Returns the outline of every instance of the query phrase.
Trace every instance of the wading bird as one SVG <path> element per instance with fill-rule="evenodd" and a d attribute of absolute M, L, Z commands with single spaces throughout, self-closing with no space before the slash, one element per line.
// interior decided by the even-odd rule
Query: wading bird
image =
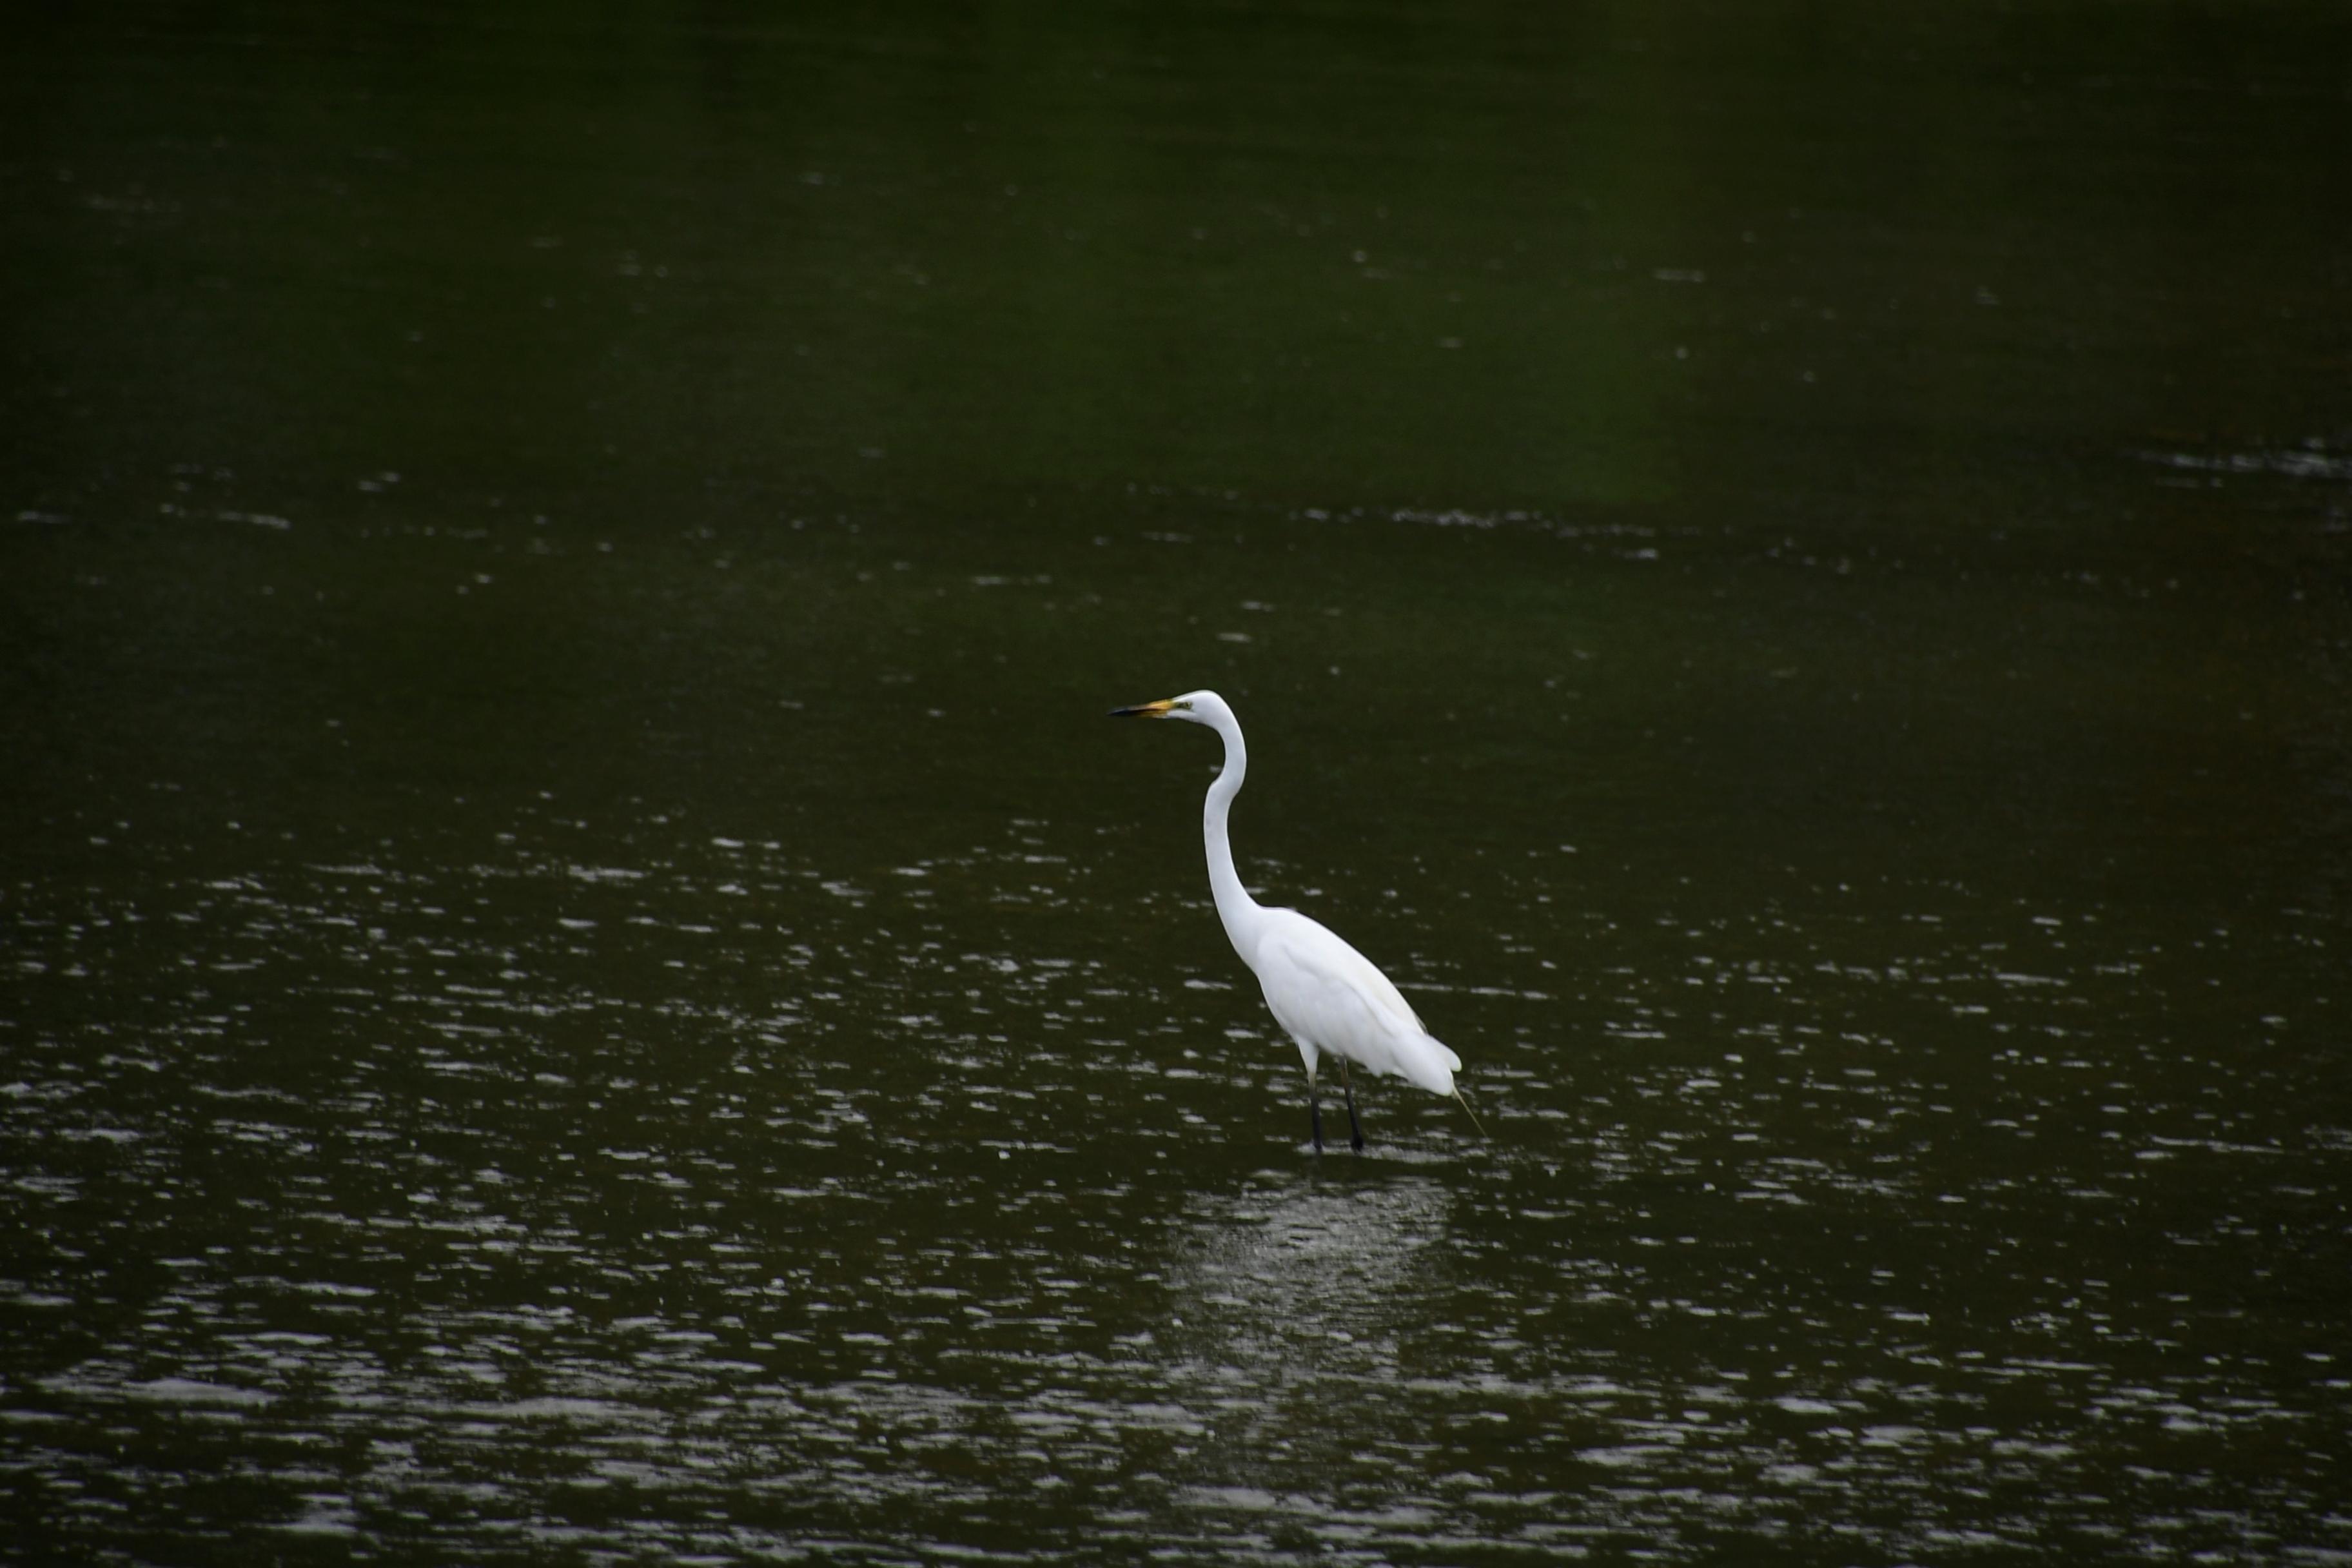
<path fill-rule="evenodd" d="M 1224 742 L 1224 764 L 1206 794 L 1202 821 L 1210 880 L 1217 910 L 1235 952 L 1256 975 L 1272 1013 L 1299 1048 L 1308 1082 L 1313 1146 L 1320 1153 L 1323 1145 L 1317 1083 L 1320 1055 L 1339 1058 L 1354 1150 L 1365 1147 L 1347 1068 L 1351 1061 L 1375 1073 L 1402 1077 L 1432 1092 L 1452 1095 L 1477 1122 L 1453 1079 L 1462 1064 L 1455 1053 L 1431 1036 L 1391 982 L 1355 948 L 1320 923 L 1292 909 L 1263 907 L 1245 889 L 1235 868 L 1226 827 L 1231 804 L 1244 783 L 1247 752 L 1236 717 L 1218 693 L 1203 689 L 1168 700 L 1113 710 L 1112 716 L 1181 720 L 1211 727 Z"/>

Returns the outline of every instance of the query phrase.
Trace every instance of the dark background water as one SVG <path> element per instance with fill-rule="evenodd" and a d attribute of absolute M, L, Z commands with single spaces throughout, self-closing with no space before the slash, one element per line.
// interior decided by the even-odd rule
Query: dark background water
<path fill-rule="evenodd" d="M 2326 5 L 1374 5 L 29 6 L 0 24 L 0 1508 L 24 1560 L 1095 1559 L 1930 1561 L 2005 1552 L 2334 1562 L 2352 1553 L 2344 947 L 2352 940 L 2352 17 Z M 1309 1153 L 1301 1080 L 1208 908 L 1196 826 L 1214 742 L 1101 711 L 1206 684 L 1233 699 L 1254 740 L 1236 847 L 1260 895 L 1323 916 L 1387 967 L 1450 1045 L 1491 1134 L 1402 1083 L 1367 1085 L 1365 1155 Z"/>

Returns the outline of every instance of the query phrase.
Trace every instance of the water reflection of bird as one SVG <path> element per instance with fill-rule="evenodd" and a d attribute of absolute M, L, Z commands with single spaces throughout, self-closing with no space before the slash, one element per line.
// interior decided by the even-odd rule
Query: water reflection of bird
<path fill-rule="evenodd" d="M 1112 710 L 1114 716 L 1176 719 L 1209 726 L 1223 740 L 1223 768 L 1207 791 L 1203 817 L 1209 875 L 1216 908 L 1235 951 L 1257 976 L 1271 1011 L 1298 1046 L 1308 1079 L 1313 1147 L 1323 1149 L 1317 1081 L 1320 1055 L 1339 1058 L 1354 1150 L 1365 1146 L 1347 1070 L 1350 1061 L 1379 1074 L 1402 1077 L 1437 1094 L 1452 1094 L 1477 1121 L 1453 1079 L 1462 1064 L 1455 1053 L 1431 1036 L 1391 982 L 1355 948 L 1318 922 L 1293 910 L 1262 906 L 1245 890 L 1235 868 L 1226 827 L 1231 804 L 1244 780 L 1247 750 L 1230 706 L 1213 691 L 1197 690 L 1180 697 Z"/>
<path fill-rule="evenodd" d="M 1287 1184 L 1252 1184 L 1236 1192 L 1206 1195 L 1173 1245 L 1167 1274 L 1173 1311 L 1191 1348 L 1214 1374 L 1255 1368 L 1262 1383 L 1280 1382 L 1283 1365 L 1374 1378 L 1395 1352 L 1397 1337 L 1449 1315 L 1441 1299 L 1456 1288 L 1448 1261 L 1459 1254 L 1451 1234 L 1451 1198 L 1444 1185 L 1402 1168 L 1376 1183 L 1319 1184 L 1311 1173 Z"/>

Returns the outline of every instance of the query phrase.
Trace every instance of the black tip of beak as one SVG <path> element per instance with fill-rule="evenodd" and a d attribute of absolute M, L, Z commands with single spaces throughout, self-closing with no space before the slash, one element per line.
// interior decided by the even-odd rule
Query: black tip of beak
<path fill-rule="evenodd" d="M 1125 717 L 1137 716 L 1142 713 L 1145 710 L 1136 707 L 1123 707 L 1110 710 L 1108 716 L 1118 717 Z"/>

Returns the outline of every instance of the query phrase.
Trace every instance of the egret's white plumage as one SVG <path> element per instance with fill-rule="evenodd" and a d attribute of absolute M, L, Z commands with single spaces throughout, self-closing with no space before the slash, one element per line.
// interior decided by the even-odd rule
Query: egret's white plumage
<path fill-rule="evenodd" d="M 1315 1085 L 1321 1054 L 1340 1058 L 1355 1148 L 1363 1147 L 1345 1066 L 1351 1061 L 1379 1075 L 1400 1077 L 1433 1092 L 1461 1097 L 1453 1077 L 1462 1067 L 1458 1055 L 1432 1037 L 1391 982 L 1355 948 L 1320 923 L 1295 910 L 1261 906 L 1244 889 L 1234 868 L 1227 826 L 1231 805 L 1246 774 L 1246 747 L 1231 707 L 1213 690 L 1197 690 L 1181 697 L 1115 710 L 1116 715 L 1178 719 L 1206 725 L 1224 742 L 1225 761 L 1204 802 L 1203 828 L 1212 890 L 1221 920 L 1237 953 L 1256 975 L 1270 1010 L 1297 1045 L 1308 1079 L 1315 1145 L 1322 1147 Z"/>
<path fill-rule="evenodd" d="M 1349 944 L 1314 920 L 1288 909 L 1267 909 L 1255 952 L 1243 954 L 1259 978 L 1267 1004 L 1279 1023 L 1297 1041 L 1310 1074 L 1319 1049 L 1382 1075 L 1402 1077 L 1432 1092 L 1451 1095 L 1461 1059 L 1430 1034 L 1388 978 Z"/>

